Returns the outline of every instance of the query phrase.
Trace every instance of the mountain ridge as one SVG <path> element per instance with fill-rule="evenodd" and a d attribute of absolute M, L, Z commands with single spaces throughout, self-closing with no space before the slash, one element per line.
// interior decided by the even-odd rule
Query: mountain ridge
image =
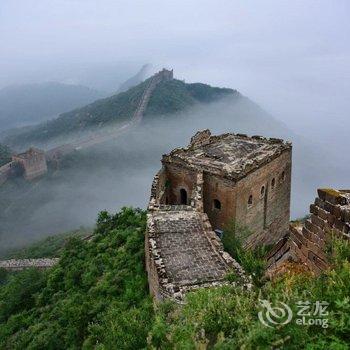
<path fill-rule="evenodd" d="M 83 107 L 74 109 L 70 112 L 62 113 L 59 117 L 18 132 L 14 131 L 12 135 L 3 138 L 4 143 L 14 147 L 22 147 L 38 143 L 45 142 L 70 134 L 79 133 L 106 126 L 116 122 L 117 123 L 124 122 L 130 119 L 137 107 L 138 102 L 142 95 L 150 78 L 136 86 L 131 88 L 126 91 L 101 99 L 95 101 Z M 237 90 L 215 87 L 202 83 L 187 84 L 179 80 L 174 79 L 160 83 L 153 92 L 145 112 L 145 118 L 149 117 L 150 115 L 171 114 L 175 112 L 182 111 L 195 104 L 208 103 L 216 101 L 223 97 L 231 96 L 239 96 Z"/>

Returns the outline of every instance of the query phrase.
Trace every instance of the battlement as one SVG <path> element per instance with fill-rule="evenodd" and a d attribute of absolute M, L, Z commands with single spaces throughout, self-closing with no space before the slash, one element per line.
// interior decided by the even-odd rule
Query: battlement
<path fill-rule="evenodd" d="M 310 217 L 301 225 L 290 224 L 289 233 L 279 242 L 276 245 L 268 255 L 268 274 L 273 275 L 283 270 L 285 262 L 291 262 L 299 265 L 317 275 L 330 266 L 326 254 L 326 243 L 334 236 L 345 239 L 350 240 L 350 190 L 318 189 L 318 197 L 316 197 L 314 204 L 310 204 Z"/>
<path fill-rule="evenodd" d="M 174 150 L 169 154 L 163 156 L 163 163 L 177 163 L 190 169 L 202 170 L 212 174 L 234 180 L 238 180 L 244 177 L 251 172 L 279 157 L 284 151 L 291 151 L 292 146 L 290 142 L 286 142 L 280 139 L 272 138 L 267 138 L 260 136 L 254 136 L 250 137 L 244 134 L 237 134 L 229 133 L 216 136 L 212 136 L 209 130 L 207 129 L 196 133 L 192 138 L 188 148 L 178 148 Z"/>
<path fill-rule="evenodd" d="M 32 147 L 25 152 L 12 156 L 12 160 L 21 166 L 23 170 L 24 174 L 24 178 L 28 180 L 32 180 L 36 178 L 41 176 L 47 172 L 47 166 L 45 152 L 39 149 Z"/>

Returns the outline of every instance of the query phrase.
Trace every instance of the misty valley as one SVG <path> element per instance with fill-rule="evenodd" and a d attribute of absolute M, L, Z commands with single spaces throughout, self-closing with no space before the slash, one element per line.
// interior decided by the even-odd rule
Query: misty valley
<path fill-rule="evenodd" d="M 157 168 L 161 155 L 176 147 L 186 144 L 192 135 L 198 130 L 208 128 L 215 133 L 233 132 L 284 138 L 294 141 L 294 164 L 292 194 L 292 216 L 296 218 L 306 215 L 305 209 L 314 196 L 314 189 L 321 184 L 342 182 L 339 171 L 339 179 L 335 179 L 333 169 L 340 167 L 331 151 L 315 145 L 305 138 L 296 135 L 254 103 L 234 90 L 214 88 L 203 84 L 186 85 L 177 80 L 173 82 L 163 83 L 154 91 L 141 123 L 125 134 L 83 150 L 75 149 L 61 158 L 58 164 L 50 161 L 47 175 L 32 182 L 25 181 L 20 177 L 13 178 L 0 187 L 1 222 L 0 237 L 2 251 L 34 241 L 42 237 L 78 228 L 93 226 L 97 213 L 102 210 L 114 211 L 126 206 L 145 208 L 148 199 L 151 180 Z M 89 121 L 89 133 L 101 132 L 130 118 L 143 85 L 141 84 L 127 92 L 96 102 L 88 106 L 63 115 L 49 123 L 45 122 L 27 130 L 5 134 L 3 140 L 13 149 L 21 150 L 32 145 L 47 149 L 84 137 L 86 121 L 82 124 L 83 117 Z M 322 158 L 326 156 L 330 159 L 327 169 L 323 168 Z M 76 130 L 70 131 L 74 122 L 77 126 Z M 63 136 L 58 136 L 57 132 L 64 132 Z"/>
<path fill-rule="evenodd" d="M 246 350 L 264 349 L 350 350 L 350 202 L 348 149 L 349 142 L 349 4 L 345 1 L 318 2 L 240 1 L 201 2 L 121 1 L 2 1 L 0 7 L 1 50 L 0 69 L 0 350 L 82 349 L 87 350 Z"/>

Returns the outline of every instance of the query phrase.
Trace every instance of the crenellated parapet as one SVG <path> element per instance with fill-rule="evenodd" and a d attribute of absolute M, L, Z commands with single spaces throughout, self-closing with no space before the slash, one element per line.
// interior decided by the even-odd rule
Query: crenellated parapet
<path fill-rule="evenodd" d="M 275 275 L 279 270 L 283 270 L 283 265 L 288 262 L 301 265 L 305 269 L 317 275 L 329 267 L 329 263 L 326 252 L 326 245 L 334 236 L 348 240 L 350 240 L 350 190 L 318 189 L 318 196 L 313 204 L 310 205 L 310 217 L 301 225 L 291 223 L 289 233 L 278 242 L 268 255 L 268 275 Z"/>

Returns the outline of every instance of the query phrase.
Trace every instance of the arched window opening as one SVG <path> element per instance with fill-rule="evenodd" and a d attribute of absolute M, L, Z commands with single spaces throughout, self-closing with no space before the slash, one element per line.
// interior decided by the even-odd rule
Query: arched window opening
<path fill-rule="evenodd" d="M 265 192 L 265 186 L 262 186 L 261 188 L 261 192 L 260 193 L 262 197 L 264 196 Z"/>
<path fill-rule="evenodd" d="M 248 199 L 248 206 L 252 205 L 253 203 L 253 197 L 251 194 Z"/>
<path fill-rule="evenodd" d="M 271 186 L 273 190 L 275 186 L 275 178 L 273 178 L 271 182 Z"/>
<path fill-rule="evenodd" d="M 221 208 L 221 203 L 218 199 L 214 199 L 213 204 L 214 209 L 220 210 Z"/>
<path fill-rule="evenodd" d="M 180 189 L 180 201 L 182 205 L 187 205 L 187 191 L 184 189 Z"/>

